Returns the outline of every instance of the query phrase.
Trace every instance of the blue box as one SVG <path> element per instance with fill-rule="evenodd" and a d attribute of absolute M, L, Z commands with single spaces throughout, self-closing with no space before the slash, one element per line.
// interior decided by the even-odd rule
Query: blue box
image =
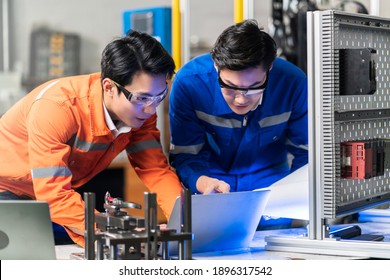
<path fill-rule="evenodd" d="M 157 39 L 170 54 L 173 47 L 171 47 L 172 43 L 171 35 L 172 31 L 171 8 L 169 7 L 156 7 L 154 8 L 150 8 L 140 9 L 125 11 L 123 14 L 123 33 L 125 34 L 131 29 L 147 33 L 151 35 Z"/>

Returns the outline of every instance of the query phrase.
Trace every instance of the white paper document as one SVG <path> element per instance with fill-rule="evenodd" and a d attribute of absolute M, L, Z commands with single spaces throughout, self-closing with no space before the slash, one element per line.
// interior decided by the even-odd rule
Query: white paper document
<path fill-rule="evenodd" d="M 305 220 L 309 220 L 309 184 L 308 163 L 306 165 L 278 181 L 266 189 L 271 190 L 270 197 L 263 213 L 263 215 L 274 217 L 288 218 Z"/>

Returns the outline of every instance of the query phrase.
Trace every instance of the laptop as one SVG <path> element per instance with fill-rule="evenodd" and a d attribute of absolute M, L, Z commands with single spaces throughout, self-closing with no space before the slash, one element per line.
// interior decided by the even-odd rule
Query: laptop
<path fill-rule="evenodd" d="M 55 246 L 53 232 L 48 203 L 30 200 L 8 200 L 4 201 L 0 201 L 0 260 L 23 260 L 42 259 L 47 260 L 52 259 L 56 259 Z"/>
<path fill-rule="evenodd" d="M 218 194 L 196 195 L 192 195 L 192 231 L 193 235 L 192 248 L 192 253 L 229 250 L 249 247 L 250 243 L 253 238 L 269 196 L 270 191 L 250 191 Z M 181 217 L 181 201 L 179 196 L 175 202 L 167 227 L 171 229 L 175 229 L 180 233 Z M 177 255 L 178 249 L 178 242 L 170 242 L 170 255 Z"/>

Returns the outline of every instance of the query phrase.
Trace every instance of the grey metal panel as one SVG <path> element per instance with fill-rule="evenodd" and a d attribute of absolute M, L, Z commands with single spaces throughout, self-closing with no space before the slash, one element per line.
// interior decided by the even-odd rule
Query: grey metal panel
<path fill-rule="evenodd" d="M 338 94 L 338 72 L 335 70 L 338 69 L 338 54 L 335 50 L 335 44 L 338 26 L 337 22 L 332 11 L 330 11 L 319 15 L 320 27 L 322 28 L 320 42 L 317 46 L 321 59 L 322 78 L 316 80 L 320 83 L 320 92 L 313 93 L 317 96 L 317 101 L 320 105 L 320 110 L 317 114 L 319 118 L 316 124 L 317 137 L 319 145 L 317 145 L 317 154 L 321 155 L 322 160 L 322 168 L 316 171 L 321 174 L 321 179 L 320 183 L 317 187 L 322 194 L 322 218 L 331 218 L 335 217 L 335 213 L 337 197 L 336 175 L 341 173 L 336 171 L 339 165 L 335 163 L 339 160 L 336 153 L 336 133 L 334 133 L 335 124 L 334 115 L 336 108 L 335 95 Z"/>
<path fill-rule="evenodd" d="M 384 194 L 389 193 L 390 170 L 385 170 L 385 175 L 369 179 L 357 180 L 340 178 L 340 143 L 348 141 L 365 140 L 379 138 L 390 138 L 390 117 L 371 119 L 354 119 L 346 121 L 335 120 L 335 113 L 364 110 L 380 110 L 390 108 L 390 96 L 389 92 L 390 84 L 389 72 L 390 32 L 390 21 L 380 18 L 334 11 L 324 11 L 319 16 L 322 36 L 318 45 L 321 59 L 322 76 L 316 80 L 320 85 L 321 91 L 315 93 L 321 105 L 321 112 L 317 112 L 319 119 L 315 125 L 322 127 L 316 131 L 317 144 L 315 153 L 321 157 L 322 167 L 316 171 L 321 174 L 320 186 L 316 186 L 322 194 L 323 218 L 334 218 L 338 216 L 337 208 Z M 377 61 L 376 65 L 377 79 L 377 91 L 372 95 L 340 95 L 339 66 L 338 50 L 344 48 L 374 48 L 377 52 Z"/>

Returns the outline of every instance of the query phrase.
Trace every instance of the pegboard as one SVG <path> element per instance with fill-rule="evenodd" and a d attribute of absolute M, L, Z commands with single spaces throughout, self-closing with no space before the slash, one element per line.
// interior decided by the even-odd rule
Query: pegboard
<path fill-rule="evenodd" d="M 321 198 L 323 218 L 334 218 L 338 216 L 357 212 L 361 209 L 372 207 L 390 199 L 390 170 L 385 168 L 384 175 L 378 176 L 368 179 L 346 179 L 341 177 L 340 156 L 340 142 L 358 141 L 382 138 L 390 139 L 390 20 L 364 15 L 344 13 L 332 10 L 322 13 L 320 19 L 321 32 L 316 38 L 317 57 L 319 66 L 315 66 L 315 89 L 316 111 L 313 117 L 315 128 L 315 153 L 320 162 L 316 171 L 319 175 L 319 186 L 318 190 L 321 194 Z M 376 53 L 375 61 L 376 83 L 376 90 L 374 94 L 360 95 L 340 95 L 340 49 L 363 49 L 365 48 L 375 49 Z"/>

